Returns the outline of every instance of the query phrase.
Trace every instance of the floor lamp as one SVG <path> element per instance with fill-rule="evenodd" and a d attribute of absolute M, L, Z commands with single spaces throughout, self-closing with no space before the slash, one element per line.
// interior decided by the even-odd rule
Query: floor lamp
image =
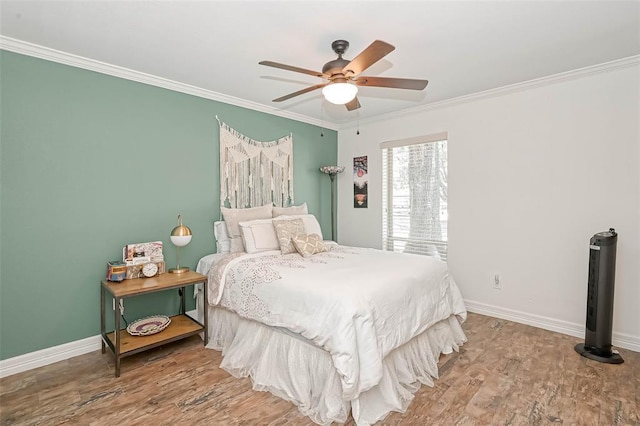
<path fill-rule="evenodd" d="M 334 210 L 335 212 L 334 203 L 334 182 L 336 175 L 344 171 L 345 167 L 337 166 L 324 166 L 320 168 L 321 173 L 322 172 L 329 175 L 331 183 L 331 232 L 332 240 L 335 241 L 335 231 Z"/>

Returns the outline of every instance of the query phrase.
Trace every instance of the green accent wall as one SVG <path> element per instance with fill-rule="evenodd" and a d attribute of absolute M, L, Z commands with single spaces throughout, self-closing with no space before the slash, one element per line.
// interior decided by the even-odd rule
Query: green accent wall
<path fill-rule="evenodd" d="M 121 249 L 127 243 L 163 240 L 167 267 L 176 265 L 175 248 L 168 237 L 180 213 L 194 234 L 191 244 L 181 249 L 181 263 L 194 269 L 200 257 L 215 252 L 212 221 L 219 219 L 219 130 L 215 116 L 252 139 L 267 141 L 292 133 L 294 142 L 294 184 L 296 205 L 305 201 L 319 220 L 326 237 L 330 235 L 330 182 L 318 169 L 321 165 L 337 163 L 337 134 L 313 125 L 10 52 L 0 50 L 0 360 L 100 334 L 99 281 L 104 278 L 107 261 L 121 258 Z M 128 322 L 150 314 L 176 314 L 179 303 L 177 291 L 130 298 L 125 303 L 125 316 Z M 106 314 L 113 315 L 109 301 Z M 194 307 L 190 296 L 188 310 Z"/>

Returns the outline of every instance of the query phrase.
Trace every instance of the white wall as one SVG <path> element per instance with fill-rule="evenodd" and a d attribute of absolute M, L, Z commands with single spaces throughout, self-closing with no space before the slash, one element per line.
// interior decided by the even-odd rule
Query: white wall
<path fill-rule="evenodd" d="M 449 267 L 471 309 L 577 335 L 584 334 L 589 237 L 614 226 L 618 233 L 614 329 L 614 344 L 640 350 L 640 135 L 640 65 L 635 60 L 620 69 L 612 67 L 597 73 L 578 73 L 572 78 L 555 79 L 552 83 L 529 86 L 430 109 L 362 124 L 359 137 L 352 128 L 339 131 L 338 164 L 350 167 L 354 156 L 369 155 L 369 209 L 354 209 L 352 205 L 353 187 L 351 173 L 343 173 L 338 179 L 338 239 L 341 244 L 375 247 L 381 247 L 381 142 L 447 131 L 449 135 Z M 498 272 L 502 278 L 502 290 L 492 289 L 493 277 Z"/>

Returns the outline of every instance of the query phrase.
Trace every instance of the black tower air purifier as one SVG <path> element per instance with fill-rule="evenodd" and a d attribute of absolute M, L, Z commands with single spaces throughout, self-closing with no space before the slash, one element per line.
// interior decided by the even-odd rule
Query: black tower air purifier
<path fill-rule="evenodd" d="M 617 352 L 613 352 L 611 346 L 614 297 L 615 272 L 617 234 L 614 229 L 610 227 L 609 231 L 597 233 L 590 240 L 587 305 L 585 343 L 576 345 L 575 350 L 584 357 L 601 362 L 613 364 L 623 363 L 623 359 Z"/>

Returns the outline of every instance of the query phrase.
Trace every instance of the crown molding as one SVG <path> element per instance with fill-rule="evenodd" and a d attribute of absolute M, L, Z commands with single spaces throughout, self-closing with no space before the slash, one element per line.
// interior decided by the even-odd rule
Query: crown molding
<path fill-rule="evenodd" d="M 336 131 L 353 128 L 359 125 L 413 115 L 428 111 L 500 96 L 521 91 L 596 74 L 633 66 L 640 64 L 640 54 L 591 66 L 513 84 L 441 101 L 426 104 L 385 114 L 377 115 L 361 120 L 359 124 L 352 122 L 340 124 L 327 122 L 304 115 L 282 110 L 264 105 L 145 73 L 106 63 L 16 39 L 0 35 L 0 49 L 117 77 L 224 103 L 310 124 Z"/>
<path fill-rule="evenodd" d="M 388 120 L 422 113 L 426 111 L 449 107 L 504 95 L 544 86 L 610 71 L 635 66 L 640 64 L 640 55 L 635 55 L 629 57 L 611 61 L 556 74 L 475 93 L 441 101 L 426 104 L 411 108 L 380 115 L 361 120 L 360 125 L 375 122 L 382 120 Z M 341 126 L 338 130 L 355 127 L 356 123 L 348 123 Z"/>
<path fill-rule="evenodd" d="M 303 115 L 290 112 L 216 92 L 126 68 L 98 61 L 73 54 L 49 48 L 17 39 L 0 35 L 0 49 L 9 51 L 58 63 L 88 70 L 162 88 L 220 102 L 306 123 L 333 130 L 338 130 L 338 125 Z"/>

